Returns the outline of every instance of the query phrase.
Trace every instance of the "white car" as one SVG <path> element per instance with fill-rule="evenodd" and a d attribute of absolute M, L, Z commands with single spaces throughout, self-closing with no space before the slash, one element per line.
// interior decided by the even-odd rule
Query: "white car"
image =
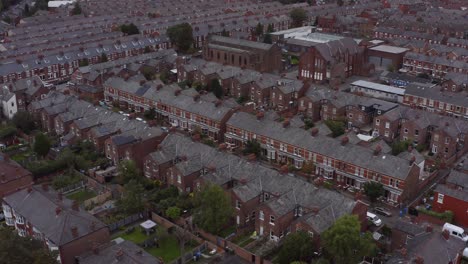
<path fill-rule="evenodd" d="M 367 213 L 367 219 L 373 223 L 374 225 L 378 226 L 382 225 L 382 220 L 376 215 L 372 213 L 368 212 Z"/>

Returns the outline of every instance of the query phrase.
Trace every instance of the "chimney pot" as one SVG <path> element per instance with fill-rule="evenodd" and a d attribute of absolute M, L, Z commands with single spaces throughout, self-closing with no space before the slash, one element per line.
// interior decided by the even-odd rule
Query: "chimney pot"
<path fill-rule="evenodd" d="M 56 207 L 56 210 L 55 210 L 57 217 L 61 212 L 61 208 L 60 207 Z"/>
<path fill-rule="evenodd" d="M 379 155 L 382 149 L 383 148 L 379 145 L 377 146 L 376 147 L 374 151 L 374 155 L 376 156 Z"/>
<path fill-rule="evenodd" d="M 319 129 L 315 127 L 311 129 L 311 135 L 314 136 L 314 137 L 318 135 Z"/>
<path fill-rule="evenodd" d="M 264 115 L 264 112 L 258 112 L 256 115 L 257 119 L 259 120 L 263 119 Z"/>
<path fill-rule="evenodd" d="M 42 189 L 47 192 L 49 188 L 48 183 L 42 183 Z"/>
<path fill-rule="evenodd" d="M 341 144 L 344 146 L 345 145 L 349 142 L 349 137 L 348 136 L 344 136 L 341 140 Z"/>
<path fill-rule="evenodd" d="M 79 205 L 77 201 L 73 201 L 72 205 L 72 209 L 75 211 L 79 211 Z"/>
<path fill-rule="evenodd" d="M 78 228 L 76 226 L 72 226 L 71 229 L 72 234 L 74 238 L 78 237 Z"/>

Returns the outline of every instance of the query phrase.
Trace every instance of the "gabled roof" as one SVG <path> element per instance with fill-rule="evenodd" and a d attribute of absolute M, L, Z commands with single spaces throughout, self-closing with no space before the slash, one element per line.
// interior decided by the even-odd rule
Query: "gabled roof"
<path fill-rule="evenodd" d="M 57 246 L 61 246 L 94 232 L 105 227 L 102 222 L 82 209 L 76 210 L 72 209 L 73 201 L 64 197 L 60 200 L 58 194 L 50 188 L 46 191 L 40 186 L 34 186 L 30 189 L 24 189 L 4 197 L 4 201 L 13 208 L 16 213 L 22 216 L 38 230 L 44 234 L 51 242 Z M 77 236 L 73 236 L 72 228 L 77 228 Z"/>

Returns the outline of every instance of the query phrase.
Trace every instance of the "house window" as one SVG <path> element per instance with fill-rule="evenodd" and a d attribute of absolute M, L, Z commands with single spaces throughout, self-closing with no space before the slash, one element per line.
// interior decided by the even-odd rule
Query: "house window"
<path fill-rule="evenodd" d="M 438 195 L 437 202 L 441 204 L 443 204 L 444 194 L 439 193 Z"/>
<path fill-rule="evenodd" d="M 390 184 L 388 185 L 393 186 L 393 179 L 390 179 Z"/>
<path fill-rule="evenodd" d="M 259 218 L 260 220 L 264 220 L 264 213 L 261 209 L 261 211 L 259 211 Z"/>
<path fill-rule="evenodd" d="M 439 138 L 439 136 L 440 135 L 436 134 L 434 136 L 434 141 L 437 142 Z"/>
<path fill-rule="evenodd" d="M 239 200 L 236 200 L 236 209 L 240 209 L 241 208 L 241 204 Z"/>
<path fill-rule="evenodd" d="M 275 238 L 274 233 L 273 231 L 270 231 L 270 239 L 274 240 L 273 239 Z"/>
<path fill-rule="evenodd" d="M 177 182 L 180 183 L 181 183 L 181 176 L 179 175 L 177 175 Z"/>
<path fill-rule="evenodd" d="M 448 153 L 449 151 L 450 150 L 446 147 L 444 150 L 445 153 Z"/>
<path fill-rule="evenodd" d="M 268 222 L 272 225 L 276 224 L 275 223 L 275 217 L 274 216 L 270 216 L 270 222 Z"/>
<path fill-rule="evenodd" d="M 380 119 L 376 119 L 376 126 L 379 126 L 380 124 Z"/>
<path fill-rule="evenodd" d="M 419 130 L 415 130 L 414 132 L 415 136 L 418 136 L 419 134 Z"/>
<path fill-rule="evenodd" d="M 405 135 L 406 134 L 408 133 L 408 129 L 406 127 L 404 130 Z"/>
<path fill-rule="evenodd" d="M 448 137 L 446 137 L 445 142 L 445 144 L 449 144 L 450 140 L 450 138 Z"/>

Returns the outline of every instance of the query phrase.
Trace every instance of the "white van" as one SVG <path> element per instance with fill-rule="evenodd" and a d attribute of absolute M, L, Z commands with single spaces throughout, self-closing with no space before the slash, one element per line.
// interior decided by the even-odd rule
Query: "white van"
<path fill-rule="evenodd" d="M 464 229 L 460 227 L 449 223 L 445 223 L 442 230 L 443 231 L 447 230 L 451 236 L 453 236 L 458 238 L 466 242 L 468 241 L 468 236 Z"/>
<path fill-rule="evenodd" d="M 373 223 L 374 225 L 379 226 L 382 224 L 382 220 L 376 215 L 372 213 L 368 212 L 367 213 L 367 219 Z"/>

